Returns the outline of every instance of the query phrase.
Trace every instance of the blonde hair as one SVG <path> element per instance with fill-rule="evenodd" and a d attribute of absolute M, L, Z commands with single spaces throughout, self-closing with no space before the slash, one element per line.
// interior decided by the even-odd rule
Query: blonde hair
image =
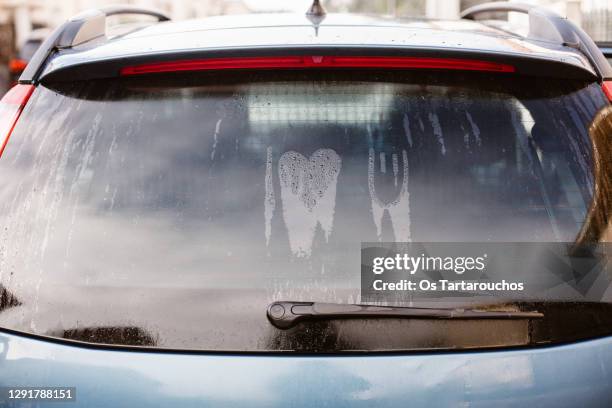
<path fill-rule="evenodd" d="M 593 148 L 594 178 L 595 182 L 592 201 L 584 223 L 581 230 L 576 239 L 576 244 L 586 244 L 604 241 L 612 241 L 612 129 L 612 106 L 601 110 L 595 117 L 589 128 L 589 134 Z"/>

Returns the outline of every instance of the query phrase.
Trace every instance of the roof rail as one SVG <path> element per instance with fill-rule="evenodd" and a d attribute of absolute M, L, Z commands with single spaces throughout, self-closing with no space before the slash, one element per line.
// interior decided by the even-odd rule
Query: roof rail
<path fill-rule="evenodd" d="M 567 19 L 543 7 L 527 4 L 501 1 L 476 5 L 461 12 L 461 18 L 473 19 L 480 14 L 494 12 L 516 12 L 529 15 L 529 30 L 527 39 L 552 42 L 577 49 L 589 60 L 600 80 L 612 78 L 612 69 L 600 50 L 590 37 L 581 29 Z"/>
<path fill-rule="evenodd" d="M 113 5 L 111 6 L 107 6 L 100 9 L 103 12 L 108 16 L 119 15 L 124 14 L 145 15 L 155 17 L 160 21 L 169 21 L 172 19 L 162 11 L 155 9 L 151 8 L 141 7 L 126 5 Z"/>
<path fill-rule="evenodd" d="M 35 83 L 45 63 L 51 54 L 59 49 L 70 48 L 87 42 L 106 35 L 106 18 L 110 16 L 121 15 L 144 15 L 156 17 L 159 22 L 170 20 L 170 17 L 160 11 L 153 9 L 139 7 L 118 5 L 89 10 L 78 14 L 70 19 L 53 31 L 41 45 L 30 61 L 19 79 L 19 83 L 24 83 L 28 84 Z"/>

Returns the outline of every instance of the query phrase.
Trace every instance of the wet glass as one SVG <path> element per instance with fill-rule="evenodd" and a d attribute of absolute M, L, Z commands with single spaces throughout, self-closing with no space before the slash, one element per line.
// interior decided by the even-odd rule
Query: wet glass
<path fill-rule="evenodd" d="M 594 194 L 593 151 L 587 127 L 607 102 L 598 85 L 572 81 L 460 73 L 339 72 L 186 74 L 39 86 L 26 108 L 0 163 L 0 280 L 3 300 L 0 304 L 0 326 L 33 333 L 91 341 L 211 350 L 292 350 L 292 343 L 279 341 L 265 316 L 266 305 L 275 300 L 308 300 L 349 303 L 359 302 L 360 243 L 382 241 L 558 242 L 575 240 L 583 227 Z"/>

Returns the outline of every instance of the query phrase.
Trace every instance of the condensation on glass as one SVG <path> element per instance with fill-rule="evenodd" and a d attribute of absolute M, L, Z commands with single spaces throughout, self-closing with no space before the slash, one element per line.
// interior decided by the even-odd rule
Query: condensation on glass
<path fill-rule="evenodd" d="M 598 85 L 577 82 L 467 74 L 313 72 L 297 73 L 186 74 L 138 79 L 40 85 L 33 95 L 0 162 L 0 280 L 1 286 L 0 325 L 28 332 L 89 341 L 217 350 L 276 350 L 296 347 L 291 341 L 281 340 L 265 317 L 266 305 L 275 300 L 306 300 L 350 303 L 359 302 L 360 243 L 370 241 L 572 241 L 580 234 L 596 240 L 604 236 L 601 222 L 609 222 L 610 178 L 609 146 L 594 152 L 588 130 L 593 118 L 607 103 Z M 595 147 L 604 136 L 595 132 Z M 592 205 L 594 194 L 604 206 Z"/>

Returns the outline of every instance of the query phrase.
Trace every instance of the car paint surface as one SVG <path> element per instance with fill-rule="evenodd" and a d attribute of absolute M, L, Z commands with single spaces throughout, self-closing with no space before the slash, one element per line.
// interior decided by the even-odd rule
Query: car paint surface
<path fill-rule="evenodd" d="M 204 406 L 227 407 L 348 407 L 453 406 L 488 407 L 519 406 L 557 407 L 589 407 L 606 406 L 612 399 L 612 341 L 610 337 L 556 347 L 468 353 L 464 352 L 423 354 L 328 356 L 182 353 L 93 348 L 61 344 L 0 332 L 0 386 L 76 386 L 77 406 L 100 407 L 199 407 Z M 53 403 L 53 407 L 72 407 L 74 402 Z"/>

